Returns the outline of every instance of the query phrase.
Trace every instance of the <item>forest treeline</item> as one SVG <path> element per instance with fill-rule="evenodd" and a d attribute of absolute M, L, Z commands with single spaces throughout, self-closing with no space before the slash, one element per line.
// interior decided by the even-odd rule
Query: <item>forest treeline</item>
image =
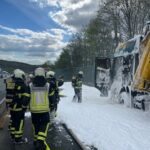
<path fill-rule="evenodd" d="M 71 40 L 68 44 L 63 50 L 61 54 L 57 60 L 54 65 L 55 68 L 63 69 L 66 68 L 70 69 L 70 68 L 86 66 L 94 64 L 95 58 L 96 57 L 111 57 L 113 53 L 119 42 L 122 42 L 134 37 L 135 35 L 144 33 L 143 32 L 143 28 L 147 20 L 150 20 L 150 0 L 105 0 L 105 2 L 101 3 L 100 3 L 98 12 L 97 13 L 96 17 L 91 20 L 90 23 L 79 32 L 74 35 L 73 36 Z"/>

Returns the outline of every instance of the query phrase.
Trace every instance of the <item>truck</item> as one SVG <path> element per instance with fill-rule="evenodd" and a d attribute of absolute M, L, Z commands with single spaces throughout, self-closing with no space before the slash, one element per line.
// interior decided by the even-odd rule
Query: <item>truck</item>
<path fill-rule="evenodd" d="M 111 63 L 109 58 L 96 57 L 95 62 L 96 66 L 95 64 L 95 87 L 101 91 L 100 97 L 101 96 L 108 96 L 108 92 L 110 88 L 110 69 Z"/>
<path fill-rule="evenodd" d="M 139 35 L 123 43 L 119 44 L 115 51 L 113 56 L 108 58 L 96 57 L 95 62 L 95 87 L 99 89 L 102 96 L 108 96 L 108 93 L 110 93 L 111 97 L 110 99 L 114 102 L 125 104 L 128 106 L 145 110 L 150 109 L 148 108 L 149 102 L 149 94 L 146 90 L 142 90 L 133 86 L 133 83 L 135 83 L 135 75 L 137 71 L 139 64 L 140 60 L 142 56 L 146 46 L 144 44 L 146 43 L 150 48 L 150 34 L 149 32 L 145 38 L 141 35 Z M 103 74 L 101 73 L 99 72 L 103 72 Z M 147 42 L 144 41 L 147 40 Z"/>

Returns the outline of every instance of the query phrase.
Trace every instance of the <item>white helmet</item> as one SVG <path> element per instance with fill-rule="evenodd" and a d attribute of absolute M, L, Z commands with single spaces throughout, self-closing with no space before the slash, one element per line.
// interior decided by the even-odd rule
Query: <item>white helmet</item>
<path fill-rule="evenodd" d="M 35 74 L 35 76 L 41 76 L 45 77 L 45 70 L 43 68 L 39 67 L 40 68 L 36 68 L 34 72 Z"/>
<path fill-rule="evenodd" d="M 55 74 L 56 73 L 52 71 L 48 71 L 46 74 L 46 78 L 49 78 L 50 76 L 54 76 Z"/>
<path fill-rule="evenodd" d="M 20 69 L 15 69 L 14 72 L 14 77 L 17 78 L 24 79 L 25 75 L 24 71 L 23 71 Z"/>
<path fill-rule="evenodd" d="M 34 77 L 33 74 L 29 74 L 29 78 L 33 78 Z"/>
<path fill-rule="evenodd" d="M 83 71 L 79 71 L 78 74 L 83 75 Z"/>

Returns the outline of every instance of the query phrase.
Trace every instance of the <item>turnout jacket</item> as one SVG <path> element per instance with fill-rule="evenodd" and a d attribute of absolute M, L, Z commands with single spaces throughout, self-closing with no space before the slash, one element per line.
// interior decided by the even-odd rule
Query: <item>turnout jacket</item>
<path fill-rule="evenodd" d="M 54 105 L 54 101 L 55 85 L 54 83 L 48 83 L 44 77 L 35 77 L 33 81 L 28 86 L 24 95 L 23 103 L 23 107 L 26 108 L 29 106 L 30 111 L 33 113 L 40 113 L 49 112 L 52 108 L 53 110 Z"/>
<path fill-rule="evenodd" d="M 6 85 L 6 105 L 9 106 L 10 106 L 10 105 L 12 102 L 14 95 L 15 82 L 13 78 L 11 77 L 9 78 L 8 78 L 4 81 Z"/>
<path fill-rule="evenodd" d="M 82 87 L 82 78 L 78 77 L 74 77 L 73 79 L 72 77 L 72 86 L 76 89 L 81 89 Z"/>
<path fill-rule="evenodd" d="M 23 110 L 23 106 L 22 108 L 24 93 L 25 95 L 26 86 L 25 82 L 21 79 L 19 78 L 15 78 L 14 81 L 15 84 L 13 92 L 13 97 L 12 101 L 10 105 L 10 109 L 14 111 L 19 111 Z"/>
<path fill-rule="evenodd" d="M 58 80 L 54 77 L 49 78 L 47 79 L 48 83 L 53 84 L 55 85 L 54 92 L 55 98 L 57 99 L 56 102 L 59 98 L 59 87 L 63 85 L 64 83 L 64 82 L 63 78 L 59 78 Z"/>

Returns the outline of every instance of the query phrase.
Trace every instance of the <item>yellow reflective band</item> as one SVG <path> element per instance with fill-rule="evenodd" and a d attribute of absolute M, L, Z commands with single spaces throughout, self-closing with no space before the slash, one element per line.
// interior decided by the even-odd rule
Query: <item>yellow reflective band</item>
<path fill-rule="evenodd" d="M 47 134 L 50 123 L 48 123 L 46 127 L 46 128 L 45 132 L 39 132 L 38 135 L 41 136 L 47 137 Z"/>
<path fill-rule="evenodd" d="M 12 99 L 6 99 L 6 102 L 12 102 Z"/>
<path fill-rule="evenodd" d="M 21 120 L 19 131 L 22 131 L 23 129 L 23 120 Z"/>
<path fill-rule="evenodd" d="M 48 95 L 50 96 L 54 95 L 55 91 L 53 91 Z"/>
<path fill-rule="evenodd" d="M 45 131 L 47 137 L 47 134 L 50 123 L 48 123 Z"/>
<path fill-rule="evenodd" d="M 15 108 L 17 109 L 13 109 L 13 111 L 21 111 L 23 109 L 21 108 Z"/>
<path fill-rule="evenodd" d="M 15 131 L 15 134 L 18 135 L 23 134 L 23 131 Z"/>
<path fill-rule="evenodd" d="M 47 97 L 47 92 L 45 92 L 44 95 L 44 104 L 48 105 L 47 104 L 47 101 L 46 103 Z"/>
<path fill-rule="evenodd" d="M 23 93 L 22 96 L 30 97 L 30 94 L 27 93 Z"/>
<path fill-rule="evenodd" d="M 32 113 L 36 113 L 36 114 L 48 112 L 50 111 L 50 109 L 46 110 L 42 110 L 38 109 L 40 110 L 31 110 Z"/>
<path fill-rule="evenodd" d="M 36 103 L 35 94 L 33 91 L 32 95 L 33 105 L 37 104 Z"/>
<path fill-rule="evenodd" d="M 14 89 L 15 85 L 13 82 L 7 82 L 7 89 Z"/>
<path fill-rule="evenodd" d="M 23 109 L 21 108 L 16 108 L 17 106 L 17 104 L 15 104 L 12 109 L 11 107 L 10 110 L 17 111 L 21 111 Z"/>
<path fill-rule="evenodd" d="M 46 150 L 50 150 L 50 148 L 46 141 L 44 141 L 45 147 L 46 145 Z"/>
<path fill-rule="evenodd" d="M 38 135 L 37 140 L 40 140 L 45 141 L 45 138 L 40 136 L 39 137 Z"/>
<path fill-rule="evenodd" d="M 47 135 L 47 134 L 43 132 L 39 132 L 38 135 L 39 136 L 41 136 L 46 137 Z"/>
<path fill-rule="evenodd" d="M 13 109 L 15 109 L 17 105 L 16 103 L 13 107 Z"/>
<path fill-rule="evenodd" d="M 15 138 L 19 138 L 23 136 L 21 135 L 15 135 Z"/>
<path fill-rule="evenodd" d="M 20 90 L 21 88 L 21 86 L 19 86 L 18 85 L 17 90 Z"/>

